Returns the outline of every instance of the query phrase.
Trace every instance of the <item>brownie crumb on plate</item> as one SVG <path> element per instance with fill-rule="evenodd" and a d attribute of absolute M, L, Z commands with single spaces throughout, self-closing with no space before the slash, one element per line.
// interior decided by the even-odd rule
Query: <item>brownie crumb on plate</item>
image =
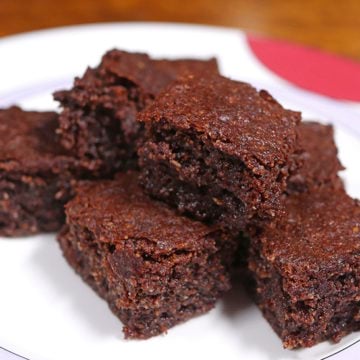
<path fill-rule="evenodd" d="M 233 229 L 242 229 L 255 218 L 272 219 L 281 208 L 279 197 L 285 189 L 290 165 L 294 163 L 292 156 L 297 148 L 297 125 L 300 120 L 300 114 L 284 108 L 265 91 L 258 91 L 249 84 L 230 80 L 214 73 L 208 73 L 204 75 L 190 75 L 178 80 L 161 93 L 149 107 L 139 114 L 138 119 L 145 124 L 144 142 L 139 150 L 139 158 L 142 175 L 141 182 L 147 193 L 176 207 L 182 212 L 202 220 L 217 223 Z"/>
<path fill-rule="evenodd" d="M 63 146 L 69 150 L 89 169 L 105 174 L 137 166 L 136 148 L 135 144 L 142 132 L 142 125 L 136 122 L 136 113 L 149 104 L 160 91 L 180 74 L 196 71 L 202 72 L 211 71 L 217 72 L 217 64 L 215 59 L 205 60 L 184 59 L 174 60 L 155 60 L 143 53 L 130 53 L 118 50 L 113 50 L 106 53 L 103 57 L 100 65 L 95 68 L 88 68 L 82 78 L 76 78 L 72 90 L 59 91 L 54 94 L 55 99 L 59 101 L 62 108 L 58 132 Z"/>
<path fill-rule="evenodd" d="M 59 230 L 64 222 L 63 204 L 69 199 L 71 192 L 71 184 L 74 175 L 78 170 L 74 159 L 65 152 L 56 140 L 55 131 L 57 124 L 57 114 L 53 112 L 36 112 L 24 111 L 15 106 L 10 108 L 0 110 L 0 236 L 18 236 L 35 234 L 39 232 L 50 232 Z"/>
<path fill-rule="evenodd" d="M 164 332 L 172 326 L 212 309 L 217 299 L 230 288 L 229 273 L 237 243 L 233 236 L 216 227 L 210 227 L 177 214 L 166 205 L 148 198 L 137 185 L 137 173 L 119 174 L 115 180 L 93 182 L 80 185 L 77 190 L 77 195 L 66 206 L 67 223 L 58 238 L 65 257 L 69 263 L 89 286 L 107 301 L 112 311 L 124 323 L 125 338 L 147 338 Z"/>

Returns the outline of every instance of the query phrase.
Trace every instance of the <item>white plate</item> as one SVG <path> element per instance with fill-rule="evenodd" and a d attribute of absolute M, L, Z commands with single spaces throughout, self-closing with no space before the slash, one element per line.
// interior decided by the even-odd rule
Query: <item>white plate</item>
<path fill-rule="evenodd" d="M 33 360 L 96 359 L 122 359 L 144 357 L 151 359 L 224 358 L 228 360 L 237 359 L 320 359 L 335 353 L 359 340 L 359 332 L 348 335 L 338 344 L 322 343 L 310 349 L 291 351 L 282 349 L 281 343 L 257 309 L 243 294 L 241 289 L 235 289 L 208 314 L 171 329 L 168 334 L 145 341 L 124 341 L 121 330 L 121 324 L 111 313 L 106 304 L 95 295 L 66 264 L 52 235 L 44 235 L 23 239 L 0 239 L 0 346 Z M 70 86 L 74 75 L 81 75 L 87 65 L 96 65 L 104 51 L 114 47 L 134 51 L 145 51 L 157 57 L 218 57 L 223 73 L 234 78 L 248 81 L 259 87 L 267 88 L 285 105 L 303 112 L 305 117 L 334 123 L 341 159 L 348 169 L 344 175 L 350 193 L 354 196 L 360 196 L 360 173 L 358 167 L 358 155 L 360 151 L 360 137 L 359 114 L 348 104 L 337 102 L 301 90 L 278 78 L 261 65 L 252 54 L 246 44 L 244 33 L 236 30 L 198 26 L 132 23 L 73 27 L 39 32 L 6 38 L 0 41 L 0 107 L 17 103 L 29 109 L 50 109 L 57 108 L 50 95 L 53 90 Z M 342 353 L 342 358 L 347 359 L 360 354 L 360 349 L 357 345 Z M 6 353 L 0 350 L 0 359 Z"/>

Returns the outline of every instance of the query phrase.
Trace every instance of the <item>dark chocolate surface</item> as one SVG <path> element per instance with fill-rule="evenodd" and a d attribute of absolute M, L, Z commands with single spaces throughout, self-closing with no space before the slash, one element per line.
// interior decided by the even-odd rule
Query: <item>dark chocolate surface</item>
<path fill-rule="evenodd" d="M 303 264 L 313 265 L 317 268 L 330 263 L 341 263 L 342 258 L 352 254 L 360 256 L 360 209 L 359 202 L 346 195 L 342 190 L 336 191 L 330 188 L 287 197 L 286 202 L 286 216 L 274 227 L 267 227 L 262 236 L 264 254 L 275 264 L 279 266 L 288 261 L 294 262 L 297 267 Z"/>
<path fill-rule="evenodd" d="M 299 145 L 304 151 L 300 154 L 300 159 L 302 166 L 298 169 L 289 178 L 287 192 L 298 192 L 307 191 L 312 188 L 318 188 L 332 186 L 339 189 L 343 188 L 342 182 L 338 175 L 339 171 L 344 169 L 337 156 L 338 153 L 334 138 L 334 131 L 332 125 L 325 125 L 315 122 L 301 122 L 298 128 L 299 134 Z"/>
<path fill-rule="evenodd" d="M 54 112 L 38 112 L 24 111 L 15 106 L 7 109 L 0 109 L 0 170 L 7 171 L 35 172 L 44 171 L 56 172 L 74 164 L 74 159 L 70 157 L 66 151 L 61 147 L 56 138 L 55 131 L 58 124 L 57 121 L 58 115 Z"/>
<path fill-rule="evenodd" d="M 192 129 L 205 141 L 210 141 L 215 148 L 229 155 L 241 158 L 246 165 L 253 165 L 254 161 L 261 164 L 258 169 L 253 170 L 261 172 L 263 166 L 273 167 L 275 163 L 285 162 L 296 141 L 295 126 L 300 121 L 300 114 L 285 109 L 278 103 L 265 91 L 258 91 L 249 84 L 231 80 L 216 74 L 209 74 L 205 76 L 197 76 L 191 75 L 180 80 L 160 96 L 138 118 L 145 122 L 158 122 L 166 119 L 174 128 L 183 130 Z"/>
<path fill-rule="evenodd" d="M 229 269 L 233 261 L 236 242 L 232 236 L 220 230 L 180 216 L 163 204 L 148 199 L 136 184 L 137 174 L 120 174 L 116 180 L 84 184 L 78 188 L 77 196 L 66 205 L 67 224 L 58 238 L 65 257 L 69 263 L 96 292 L 107 301 L 112 311 L 123 323 L 125 336 L 129 338 L 147 338 L 161 333 L 181 322 L 210 310 L 223 292 L 229 289 Z"/>
<path fill-rule="evenodd" d="M 76 218 L 78 225 L 85 227 L 97 235 L 108 239 L 121 246 L 126 238 L 145 238 L 152 242 L 159 252 L 168 252 L 175 248 L 191 248 L 196 249 L 199 245 L 196 240 L 215 230 L 199 222 L 194 221 L 182 216 L 176 216 L 173 210 L 161 203 L 151 199 L 143 193 L 137 184 L 137 176 L 132 174 L 126 176 L 119 173 L 116 183 L 112 180 L 84 184 L 77 189 L 77 196 L 67 207 L 67 214 L 69 218 Z"/>
<path fill-rule="evenodd" d="M 103 174 L 137 167 L 136 143 L 142 135 L 142 125 L 135 121 L 137 112 L 145 108 L 163 88 L 181 74 L 196 71 L 202 72 L 217 71 L 217 61 L 213 59 L 206 61 L 185 59 L 179 60 L 152 60 L 148 55 L 139 53 L 130 53 L 118 50 L 113 50 L 106 53 L 98 67 L 94 68 L 89 68 L 81 78 L 76 78 L 72 90 L 59 91 L 54 94 L 55 99 L 59 101 L 63 110 L 60 116 L 60 125 L 58 131 L 63 146 L 79 159 L 85 167 Z"/>
<path fill-rule="evenodd" d="M 212 71 L 216 73 L 218 70 L 217 63 L 214 58 L 209 60 L 183 59 L 176 59 L 172 60 L 164 59 L 154 59 L 143 53 L 130 53 L 114 49 L 106 53 L 103 58 L 101 64 L 98 69 L 101 73 L 115 76 L 136 86 L 142 88 L 143 91 L 151 96 L 156 96 L 166 86 L 174 80 L 180 75 L 195 72 L 203 72 Z"/>
<path fill-rule="evenodd" d="M 145 123 L 144 140 L 138 151 L 142 175 L 141 182 L 147 193 L 177 208 L 182 212 L 202 220 L 238 230 L 243 230 L 247 223 L 256 218 L 262 219 L 274 217 L 282 211 L 279 197 L 286 187 L 286 183 L 290 168 L 295 164 L 292 157 L 297 147 L 297 124 L 300 119 L 299 114 L 282 108 L 271 96 L 263 91 L 258 92 L 248 84 L 233 81 L 212 73 L 204 75 L 191 75 L 178 80 L 161 93 L 150 106 L 138 115 L 138 119 Z"/>
<path fill-rule="evenodd" d="M 255 292 L 255 298 L 265 317 L 280 336 L 285 348 L 310 347 L 321 341 L 330 339 L 337 342 L 349 332 L 360 329 L 359 307 L 360 291 L 360 209 L 359 202 L 350 198 L 341 188 L 336 190 L 331 185 L 286 197 L 285 215 L 274 223 L 257 230 L 251 237 L 248 263 Z"/>
<path fill-rule="evenodd" d="M 55 130 L 57 126 L 57 114 L 53 112 L 36 112 L 24 111 L 17 107 L 0 110 L 0 234 L 7 236 L 18 236 L 55 231 L 61 227 L 64 221 L 63 204 L 70 198 L 72 183 L 76 176 L 80 176 L 81 170 L 77 168 L 75 160 L 64 151 L 57 141 Z"/>

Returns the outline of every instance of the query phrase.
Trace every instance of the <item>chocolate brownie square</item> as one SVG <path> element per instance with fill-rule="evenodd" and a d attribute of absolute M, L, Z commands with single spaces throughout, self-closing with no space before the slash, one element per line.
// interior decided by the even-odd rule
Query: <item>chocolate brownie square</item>
<path fill-rule="evenodd" d="M 135 144 L 142 131 L 142 126 L 135 121 L 136 113 L 150 103 L 159 92 L 180 74 L 195 71 L 217 71 L 217 64 L 215 59 L 203 61 L 186 59 L 176 60 L 155 60 L 143 53 L 132 53 L 116 50 L 112 50 L 104 55 L 99 66 L 95 68 L 89 68 L 81 78 L 76 78 L 72 89 L 67 91 L 59 91 L 54 94 L 55 99 L 59 101 L 63 110 L 59 118 L 60 126 L 58 130 L 63 146 L 72 152 L 72 154 L 82 161 L 82 165 L 102 174 L 135 167 L 137 163 Z"/>
<path fill-rule="evenodd" d="M 331 186 L 311 190 L 286 197 L 285 215 L 272 224 L 265 225 L 251 234 L 248 264 L 255 291 L 255 299 L 266 318 L 282 340 L 285 348 L 310 347 L 322 340 L 331 339 L 336 342 L 351 331 L 360 330 L 360 206 L 358 201 L 352 199 L 341 189 L 335 189 Z"/>
<path fill-rule="evenodd" d="M 344 169 L 337 156 L 338 151 L 334 139 L 334 131 L 332 125 L 323 125 L 317 122 L 301 122 L 298 127 L 299 135 L 299 145 L 303 150 L 298 161 L 303 165 L 299 168 L 289 177 L 287 191 L 288 193 L 309 191 L 307 190 L 311 189 L 331 186 L 337 189 L 343 188 L 343 184 L 338 174 L 338 172 Z"/>
<path fill-rule="evenodd" d="M 186 76 L 179 80 L 159 95 L 151 105 L 138 116 L 139 121 L 145 123 L 144 143 L 139 149 L 139 158 L 142 175 L 141 182 L 147 193 L 176 207 L 182 212 L 205 221 L 215 222 L 234 229 L 243 229 L 248 222 L 257 219 L 272 219 L 281 208 L 279 197 L 285 188 L 293 153 L 297 147 L 296 129 L 301 114 L 286 110 L 265 91 L 258 91 L 249 84 L 230 80 L 219 75 L 209 73 L 204 76 Z"/>
<path fill-rule="evenodd" d="M 69 156 L 56 141 L 55 130 L 57 126 L 57 114 L 53 112 L 33 112 L 23 111 L 17 107 L 13 107 L 6 109 L 0 110 L 0 236 L 16 236 L 55 231 L 61 227 L 64 221 L 63 205 L 69 198 L 71 191 L 72 173 L 75 174 L 76 164 L 73 158 Z"/>
<path fill-rule="evenodd" d="M 65 257 L 69 263 L 89 286 L 107 301 L 112 311 L 124 324 L 124 333 L 127 338 L 147 338 L 164 332 L 172 326 L 210 310 L 222 293 L 229 289 L 229 268 L 232 262 L 236 245 L 235 239 L 220 229 L 208 226 L 181 216 L 165 205 L 148 198 L 137 185 L 137 175 L 133 173 L 119 175 L 117 179 L 83 184 L 77 189 L 77 195 L 66 206 L 67 223 L 58 238 Z"/>

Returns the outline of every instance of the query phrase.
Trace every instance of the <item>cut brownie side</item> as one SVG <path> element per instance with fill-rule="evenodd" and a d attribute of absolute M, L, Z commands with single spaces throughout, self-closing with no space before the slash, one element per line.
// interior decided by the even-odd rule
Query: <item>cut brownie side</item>
<path fill-rule="evenodd" d="M 286 215 L 270 226 L 266 226 L 251 235 L 249 262 L 249 267 L 255 286 L 256 300 L 265 317 L 280 336 L 285 348 L 308 347 L 326 339 L 339 340 L 349 332 L 360 329 L 360 209 L 359 202 L 348 197 L 343 190 L 323 187 L 319 190 L 290 195 L 286 200 Z"/>
<path fill-rule="evenodd" d="M 120 174 L 116 180 L 90 183 L 84 184 L 78 188 L 76 197 L 66 205 L 67 224 L 58 238 L 65 257 L 69 263 L 96 292 L 107 301 L 113 313 L 122 320 L 126 338 L 147 338 L 161 333 L 173 326 L 194 316 L 209 311 L 214 305 L 219 296 L 230 287 L 228 270 L 234 256 L 236 241 L 232 236 L 214 227 L 208 227 L 203 224 L 178 215 L 163 204 L 149 199 L 138 187 L 136 174 Z"/>
<path fill-rule="evenodd" d="M 142 126 L 135 121 L 136 113 L 141 110 L 154 99 L 158 92 L 171 82 L 180 74 L 195 71 L 217 71 L 217 62 L 213 59 L 207 61 L 193 60 L 153 60 L 147 54 L 132 53 L 114 50 L 104 55 L 99 66 L 95 68 L 89 68 L 81 78 L 76 78 L 72 90 L 55 92 L 55 99 L 59 101 L 63 109 L 60 118 L 60 126 L 58 130 L 63 146 L 69 150 L 81 160 L 84 165 L 93 171 L 97 170 L 102 173 L 112 173 L 117 170 L 136 167 L 137 161 L 135 146 L 136 141 L 142 132 Z"/>
<path fill-rule="evenodd" d="M 26 112 L 17 107 L 12 107 L 5 110 L 0 110 L 0 235 L 9 236 L 18 236 L 58 230 L 64 222 L 63 204 L 67 201 L 70 195 L 72 178 L 71 171 L 74 172 L 75 164 L 74 160 L 66 154 L 56 141 L 55 136 L 55 130 L 57 126 L 57 114 L 52 112 Z"/>
<path fill-rule="evenodd" d="M 284 109 L 265 91 L 258 92 L 248 84 L 229 80 L 214 73 L 204 76 L 188 76 L 176 82 L 157 97 L 153 104 L 137 116 L 145 125 L 145 140 L 139 151 L 139 156 L 142 175 L 141 183 L 149 194 L 176 207 L 182 212 L 195 216 L 202 220 L 219 223 L 235 229 L 243 229 L 246 223 L 255 218 L 272 218 L 280 208 L 279 196 L 285 188 L 292 156 L 297 146 L 296 126 L 300 119 L 300 114 Z"/>
<path fill-rule="evenodd" d="M 315 122 L 303 122 L 298 126 L 299 136 L 299 141 L 300 145 L 304 150 L 301 154 L 300 159 L 302 166 L 298 169 L 289 177 L 287 191 L 289 193 L 308 191 L 310 189 L 333 186 L 336 189 L 342 189 L 343 185 L 342 181 L 338 175 L 338 172 L 344 169 L 337 156 L 338 151 L 334 139 L 334 133 L 332 125 L 325 125 Z"/>

